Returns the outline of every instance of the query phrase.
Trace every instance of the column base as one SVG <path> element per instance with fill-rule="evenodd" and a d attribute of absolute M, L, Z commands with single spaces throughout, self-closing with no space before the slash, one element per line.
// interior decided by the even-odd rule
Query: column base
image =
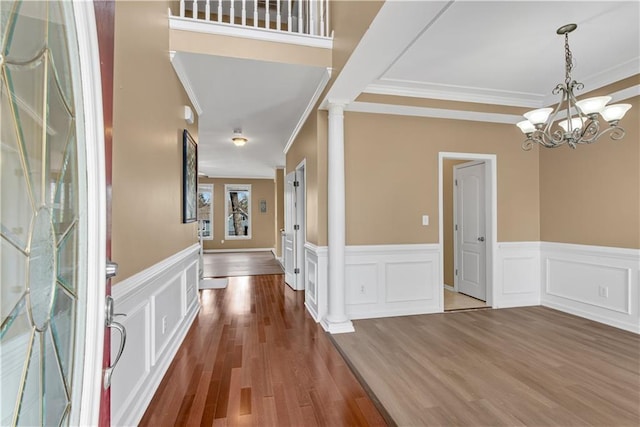
<path fill-rule="evenodd" d="M 351 321 L 347 320 L 340 322 L 330 322 L 327 318 L 323 318 L 320 323 L 324 330 L 330 334 L 349 333 L 356 332 Z"/>

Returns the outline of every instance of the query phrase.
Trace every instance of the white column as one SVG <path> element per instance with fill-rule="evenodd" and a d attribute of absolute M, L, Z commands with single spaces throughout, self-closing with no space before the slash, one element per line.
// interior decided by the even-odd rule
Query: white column
<path fill-rule="evenodd" d="M 352 323 L 346 316 L 345 295 L 345 175 L 344 152 L 344 110 L 345 104 L 330 101 L 328 119 L 328 270 L 328 308 L 326 317 L 322 321 L 322 325 L 325 330 L 333 334 L 354 331 Z"/>

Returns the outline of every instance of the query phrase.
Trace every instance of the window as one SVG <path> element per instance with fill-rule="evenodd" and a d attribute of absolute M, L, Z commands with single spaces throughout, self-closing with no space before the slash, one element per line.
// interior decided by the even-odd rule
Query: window
<path fill-rule="evenodd" d="M 199 184 L 198 189 L 197 210 L 198 226 L 200 237 L 204 240 L 213 240 L 213 184 Z"/>
<path fill-rule="evenodd" d="M 251 185 L 226 184 L 225 187 L 225 239 L 251 239 Z"/>

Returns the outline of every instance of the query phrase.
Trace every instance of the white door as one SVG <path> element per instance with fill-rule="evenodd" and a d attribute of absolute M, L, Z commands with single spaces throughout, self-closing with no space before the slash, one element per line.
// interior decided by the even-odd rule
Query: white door
<path fill-rule="evenodd" d="M 295 188 L 296 175 L 295 171 L 287 174 L 285 181 L 285 239 L 283 251 L 283 262 L 285 269 L 285 282 L 294 289 L 296 289 L 296 276 L 295 272 L 296 264 L 296 253 L 294 228 L 296 217 L 296 186 Z"/>
<path fill-rule="evenodd" d="M 486 217 L 485 166 L 484 162 L 478 163 L 461 164 L 454 167 L 455 191 L 455 224 L 454 228 L 456 248 L 456 260 L 455 271 L 456 286 L 458 291 L 486 302 L 486 243 L 485 239 Z"/>
<path fill-rule="evenodd" d="M 102 104 L 99 93 L 100 79 L 95 34 L 92 2 L 0 1 L 0 302 L 1 327 L 0 332 L 0 381 L 2 392 L 0 407 L 0 425 L 90 425 L 98 422 L 103 344 L 105 284 L 104 165 L 102 131 Z"/>
<path fill-rule="evenodd" d="M 305 176 L 304 167 L 296 169 L 295 200 L 295 214 L 296 222 L 294 226 L 294 245 L 296 254 L 294 271 L 296 284 L 294 289 L 299 290 L 304 290 L 304 246 L 306 238 L 305 185 Z"/>

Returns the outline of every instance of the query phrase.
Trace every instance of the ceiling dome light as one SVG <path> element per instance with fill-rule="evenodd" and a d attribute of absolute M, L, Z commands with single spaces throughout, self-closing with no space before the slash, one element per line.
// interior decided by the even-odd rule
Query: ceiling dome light
<path fill-rule="evenodd" d="M 232 142 L 237 146 L 240 147 L 245 145 L 248 140 L 247 138 L 243 136 L 242 131 L 241 129 L 234 129 L 234 134 L 232 138 Z"/>

